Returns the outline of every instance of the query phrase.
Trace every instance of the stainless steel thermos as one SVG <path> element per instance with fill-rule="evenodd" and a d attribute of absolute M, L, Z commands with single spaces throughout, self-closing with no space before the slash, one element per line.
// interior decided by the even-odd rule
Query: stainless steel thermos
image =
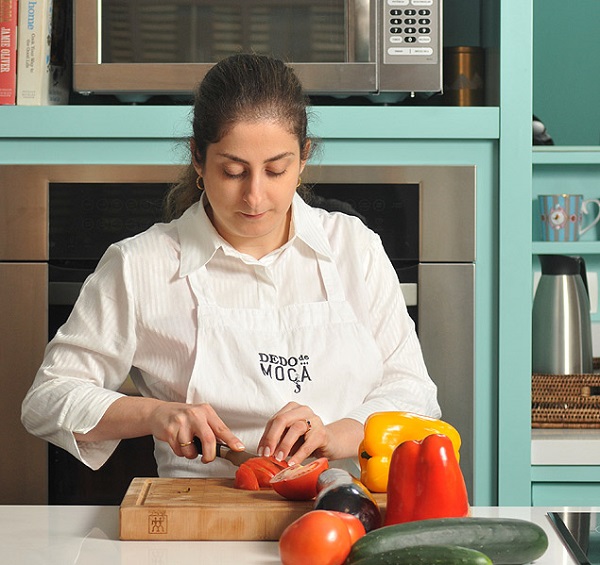
<path fill-rule="evenodd" d="M 540 255 L 542 272 L 536 292 L 533 305 L 532 332 L 532 368 L 534 373 L 551 374 L 576 374 L 593 372 L 593 357 L 591 333 L 590 306 L 584 258 L 556 255 Z"/>

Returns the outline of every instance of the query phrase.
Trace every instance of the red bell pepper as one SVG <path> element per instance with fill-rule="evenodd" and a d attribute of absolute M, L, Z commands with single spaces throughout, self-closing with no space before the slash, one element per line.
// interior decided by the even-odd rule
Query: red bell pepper
<path fill-rule="evenodd" d="M 463 476 L 456 458 L 452 442 L 446 435 L 433 434 L 420 441 L 409 440 L 398 445 L 393 452 L 390 464 L 385 525 L 435 518 L 462 517 L 469 515 L 469 507 L 467 491 Z"/>

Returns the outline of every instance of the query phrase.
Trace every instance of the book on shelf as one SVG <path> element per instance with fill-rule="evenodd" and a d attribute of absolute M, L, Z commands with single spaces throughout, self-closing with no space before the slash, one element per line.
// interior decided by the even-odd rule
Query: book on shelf
<path fill-rule="evenodd" d="M 0 105 L 14 105 L 16 100 L 17 35 L 18 5 L 17 0 L 0 0 Z"/>
<path fill-rule="evenodd" d="M 71 29 L 71 0 L 18 0 L 17 86 L 16 105 L 48 105 L 67 104 L 71 88 L 71 64 L 70 51 Z"/>

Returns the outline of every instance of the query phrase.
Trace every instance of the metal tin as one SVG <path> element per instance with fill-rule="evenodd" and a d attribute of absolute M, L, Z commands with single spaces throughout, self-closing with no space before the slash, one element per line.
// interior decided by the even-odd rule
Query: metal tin
<path fill-rule="evenodd" d="M 483 48 L 468 46 L 445 47 L 444 52 L 443 74 L 444 92 L 443 97 L 446 105 L 455 106 L 485 106 L 485 95 L 484 72 L 485 68 L 484 57 L 485 53 Z"/>

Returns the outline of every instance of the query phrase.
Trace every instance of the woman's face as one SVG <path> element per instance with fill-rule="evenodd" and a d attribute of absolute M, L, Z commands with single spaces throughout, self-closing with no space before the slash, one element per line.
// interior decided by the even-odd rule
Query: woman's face
<path fill-rule="evenodd" d="M 196 172 L 202 177 L 209 205 L 208 214 L 218 233 L 237 250 L 259 258 L 278 248 L 288 240 L 291 211 L 290 207 L 305 161 L 301 159 L 300 150 L 297 138 L 277 122 L 265 121 L 239 122 L 218 142 L 208 146 L 204 166 L 195 163 Z"/>

